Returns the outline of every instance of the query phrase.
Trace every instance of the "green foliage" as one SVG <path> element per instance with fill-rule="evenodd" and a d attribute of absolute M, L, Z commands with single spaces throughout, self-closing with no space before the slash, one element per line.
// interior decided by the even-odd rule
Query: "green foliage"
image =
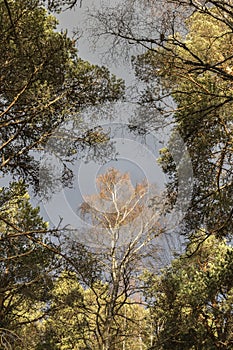
<path fill-rule="evenodd" d="M 99 193 L 88 197 L 82 207 L 84 218 L 92 224 L 92 230 L 85 232 L 95 245 L 88 248 L 76 241 L 52 231 L 39 215 L 39 209 L 33 207 L 23 181 L 12 183 L 8 188 L 0 188 L 0 348 L 43 350 L 61 349 L 137 350 L 147 349 L 227 350 L 232 348 L 233 320 L 232 312 L 233 296 L 233 248 L 218 237 L 232 235 L 232 104 L 233 98 L 232 15 L 230 6 L 211 1 L 212 6 L 200 7 L 199 3 L 173 0 L 181 6 L 187 4 L 185 30 L 178 33 L 175 26 L 160 35 L 160 39 L 142 39 L 143 45 L 151 44 L 151 49 L 134 60 L 136 74 L 148 86 L 140 100 L 141 106 L 148 106 L 158 114 L 171 116 L 167 106 L 168 97 L 172 98 L 172 107 L 177 106 L 174 113 L 175 129 L 185 142 L 192 162 L 194 177 L 194 191 L 190 208 L 185 218 L 185 233 L 190 234 L 190 243 L 183 254 L 172 262 L 171 266 L 156 274 L 146 272 L 144 277 L 146 309 L 141 302 L 141 270 L 148 256 L 147 245 L 162 231 L 152 207 L 147 208 L 146 195 L 148 188 L 145 183 L 133 187 L 128 176 L 113 169 L 98 177 Z M 71 162 L 80 150 L 79 145 L 97 146 L 105 150 L 109 145 L 109 137 L 101 127 L 85 130 L 72 127 L 83 124 L 79 113 L 85 108 L 113 102 L 123 96 L 124 83 L 110 74 L 106 68 L 93 65 L 80 59 L 72 41 L 67 34 L 56 30 L 57 20 L 40 4 L 46 4 L 51 10 L 60 11 L 63 6 L 74 6 L 78 1 L 0 0 L 0 103 L 1 173 L 15 175 L 24 179 L 26 184 L 32 184 L 38 191 L 39 155 L 51 147 L 64 165 L 63 180 L 67 186 L 71 174 L 66 164 L 67 156 Z M 160 164 L 169 177 L 167 192 L 170 208 L 176 203 L 177 189 L 188 185 L 180 180 L 169 146 L 161 150 Z M 126 31 L 132 42 L 141 43 L 121 20 L 116 19 L 120 30 Z M 49 176 L 49 169 L 42 169 L 48 186 L 53 185 L 54 178 Z M 174 137 L 170 141 L 174 151 L 181 152 L 181 144 Z M 196 9 L 191 16 L 189 10 L 193 5 Z M 140 133 L 148 129 L 143 127 L 140 120 Z"/>
<path fill-rule="evenodd" d="M 83 349 L 85 344 L 85 338 L 84 334 L 86 334 L 88 324 L 87 324 L 85 315 L 82 308 L 83 304 L 84 292 L 83 288 L 79 284 L 77 278 L 73 273 L 63 272 L 56 281 L 53 289 L 51 292 L 51 308 L 50 317 L 43 321 L 43 322 L 38 328 L 38 343 L 35 349 Z"/>
<path fill-rule="evenodd" d="M 173 261 L 171 267 L 164 270 L 160 276 L 147 275 L 146 279 L 148 287 L 147 297 L 151 302 L 151 315 L 153 320 L 154 332 L 154 345 L 153 349 L 214 349 L 231 349 L 233 340 L 232 335 L 233 325 L 232 308 L 233 304 L 232 263 L 233 251 L 232 247 L 228 246 L 225 241 L 221 241 L 213 237 L 205 237 L 205 234 L 201 233 L 195 237 L 188 247 L 186 253 Z M 206 239 L 198 249 L 200 239 Z"/>
<path fill-rule="evenodd" d="M 37 344 L 35 349 L 74 349 L 78 350 L 85 349 L 104 349 L 104 339 L 101 339 L 100 335 L 105 336 L 109 335 L 102 333 L 105 326 L 106 312 L 106 307 L 109 297 L 109 289 L 108 285 L 97 282 L 90 288 L 85 289 L 80 286 L 76 274 L 68 272 L 63 272 L 55 282 L 54 287 L 51 293 L 52 297 L 51 311 L 50 316 L 39 325 L 37 329 Z M 110 329 L 112 341 L 111 344 L 111 349 L 118 349 L 124 347 L 124 349 L 137 349 L 139 340 L 145 341 L 147 335 L 145 329 L 147 311 L 142 307 L 134 303 L 134 300 L 128 300 L 115 319 L 114 325 L 112 325 Z M 146 349 L 144 344 L 143 349 Z"/>
<path fill-rule="evenodd" d="M 49 299 L 49 291 L 52 285 L 51 268 L 56 269 L 55 256 L 44 246 L 50 243 L 51 238 L 46 237 L 48 226 L 39 215 L 39 208 L 33 208 L 30 203 L 30 199 L 23 183 L 12 183 L 9 189 L 0 189 L 0 196 L 1 207 L 0 218 L 0 269 L 1 277 L 0 282 L 1 286 L 0 291 L 0 307 L 1 319 L 0 321 L 1 333 L 5 334 L 6 340 L 12 344 L 20 339 L 20 331 L 24 324 L 30 323 L 43 316 L 46 311 L 46 303 Z"/>
<path fill-rule="evenodd" d="M 231 52 L 233 38 L 232 31 L 228 22 L 223 20 L 229 16 L 218 8 L 213 7 L 207 11 L 194 12 L 186 21 L 186 35 L 177 33 L 168 36 L 162 48 L 147 51 L 144 55 L 138 57 L 136 64 L 136 71 L 139 77 L 146 82 L 153 81 L 155 86 L 154 107 L 165 98 L 165 107 L 161 110 L 163 114 L 167 114 L 167 96 L 171 95 L 176 105 L 173 117 L 175 124 L 174 128 L 185 142 L 192 164 L 194 178 L 192 199 L 190 208 L 185 219 L 184 231 L 187 235 L 204 226 L 212 234 L 223 237 L 231 234 L 232 218 L 232 148 L 233 144 L 232 137 L 232 121 L 233 85 L 232 66 L 233 62 Z M 168 186 L 168 197 L 172 206 L 175 202 L 177 194 L 179 181 L 171 155 L 163 150 L 160 159 L 163 169 L 171 177 Z M 173 144 L 171 139 L 171 146 L 175 152 L 179 152 L 180 145 Z M 147 90 L 142 100 L 146 105 L 148 98 Z M 182 184 L 184 190 L 186 185 Z M 178 191 L 182 191 L 181 186 Z"/>
<path fill-rule="evenodd" d="M 38 190 L 39 163 L 33 156 L 32 150 L 40 153 L 43 149 L 48 139 L 62 122 L 75 116 L 84 108 L 89 106 L 98 105 L 107 101 L 113 102 L 122 96 L 124 88 L 123 81 L 112 76 L 106 68 L 95 66 L 79 58 L 73 42 L 68 36 L 66 32 L 60 32 L 56 30 L 57 21 L 53 16 L 48 14 L 44 8 L 35 0 L 31 1 L 27 0 L 7 1 L 0 0 L 0 27 L 1 31 L 0 42 L 1 51 L 0 64 L 0 73 L 1 81 L 0 94 L 1 98 L 0 107 L 1 118 L 0 127 L 0 134 L 2 142 L 0 149 L 1 161 L 0 172 L 15 174 L 26 179 L 28 183 L 32 183 Z M 76 135 L 76 141 L 80 136 L 80 143 L 83 137 L 80 130 L 80 135 Z M 73 150 L 77 151 L 77 147 L 73 146 Z"/>
<path fill-rule="evenodd" d="M 57 21 L 42 5 L 46 1 L 28 0 L 0 0 L 0 120 L 0 171 L 2 175 L 8 174 L 15 179 L 22 179 L 0 190 L 0 267 L 1 271 L 0 306 L 0 347 L 19 349 L 31 347 L 35 349 L 38 343 L 38 330 L 44 325 L 43 321 L 60 301 L 57 294 L 51 294 L 54 279 L 60 267 L 66 265 L 84 275 L 85 266 L 84 259 L 89 263 L 86 280 L 95 280 L 97 272 L 91 271 L 91 264 L 95 262 L 87 252 L 75 249 L 69 241 L 70 247 L 65 246 L 66 242 L 60 243 L 62 233 L 55 229 L 51 230 L 39 215 L 39 208 L 33 208 L 26 190 L 28 185 L 32 185 L 37 192 L 40 188 L 39 179 L 44 177 L 45 186 L 50 189 L 54 179 L 49 167 L 40 170 L 40 156 L 49 149 L 48 140 L 52 142 L 53 150 L 59 149 L 57 155 L 64 167 L 63 176 L 58 180 L 67 186 L 72 175 L 65 162 L 73 160 L 79 151 L 78 145 L 87 143 L 91 148 L 94 143 L 106 144 L 110 140 L 102 130 L 79 130 L 62 130 L 63 125 L 83 124 L 79 114 L 81 110 L 108 102 L 111 103 L 123 96 L 124 84 L 122 80 L 112 76 L 106 68 L 93 65 L 79 58 L 73 41 L 68 37 L 66 32 L 57 32 Z M 52 9 L 59 10 L 59 6 L 76 4 L 76 1 L 50 1 L 46 4 Z M 77 298 L 75 293 L 72 297 L 68 297 L 62 301 L 68 308 L 72 303 L 71 298 Z M 57 348 L 61 348 L 51 336 L 45 341 L 52 347 L 56 343 Z M 61 127 L 61 139 L 54 137 L 58 127 Z M 63 322 L 63 316 L 57 314 L 57 322 Z M 30 344 L 28 339 L 31 334 L 35 335 Z M 79 257 L 71 256 L 78 252 Z M 65 249 L 61 253 L 61 246 Z M 66 143 L 69 135 L 70 140 Z"/>

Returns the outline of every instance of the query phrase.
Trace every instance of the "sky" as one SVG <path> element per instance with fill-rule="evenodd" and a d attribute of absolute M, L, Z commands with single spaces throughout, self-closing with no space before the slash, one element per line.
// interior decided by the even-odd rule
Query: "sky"
<path fill-rule="evenodd" d="M 120 102 L 111 106 L 109 111 L 100 109 L 95 111 L 96 121 L 92 122 L 92 127 L 101 125 L 103 129 L 110 132 L 111 139 L 118 154 L 116 159 L 101 163 L 93 161 L 86 161 L 81 159 L 74 164 L 74 184 L 72 188 L 62 188 L 54 194 L 50 200 L 40 203 L 43 216 L 56 226 L 63 217 L 62 225 L 69 225 L 73 228 L 85 227 L 86 223 L 82 219 L 79 214 L 79 209 L 81 204 L 85 199 L 86 195 L 97 193 L 96 183 L 96 179 L 99 174 L 103 173 L 110 167 L 114 167 L 123 172 L 129 172 L 134 185 L 144 179 L 151 184 L 155 184 L 158 192 L 163 190 L 167 180 L 157 161 L 159 157 L 159 150 L 167 143 L 168 139 L 167 131 L 162 130 L 150 132 L 148 136 L 140 137 L 128 132 L 128 123 L 134 112 L 134 106 L 127 102 Z M 84 0 L 81 7 L 74 10 L 61 13 L 58 17 L 60 23 L 58 29 L 67 30 L 69 35 L 72 36 L 72 31 L 78 29 L 82 34 L 80 38 L 77 42 L 78 53 L 81 58 L 95 64 L 107 66 L 112 73 L 126 81 L 126 85 L 129 86 L 134 82 L 135 77 L 130 62 L 125 60 L 119 61 L 117 65 L 112 61 L 108 61 L 99 53 L 103 52 L 103 48 L 96 46 L 94 50 L 89 40 L 88 33 L 86 30 L 88 26 L 87 13 L 88 8 L 93 8 L 93 2 L 90 0 Z M 158 243 L 162 245 L 164 263 L 168 262 L 171 256 L 171 251 L 177 249 L 181 250 L 181 242 L 177 236 L 168 236 L 161 237 Z M 98 0 L 95 0 L 95 7 L 102 3 Z M 55 165 L 60 166 L 54 158 Z M 108 43 L 105 41 L 106 49 Z"/>
<path fill-rule="evenodd" d="M 75 175 L 73 188 L 63 188 L 51 198 L 49 202 L 43 202 L 44 209 L 50 221 L 56 225 L 62 216 L 64 224 L 70 224 L 74 226 L 80 225 L 80 219 L 77 213 L 79 206 L 83 202 L 85 195 L 96 193 L 96 178 L 99 174 L 104 172 L 110 167 L 115 167 L 123 172 L 129 172 L 134 184 L 145 179 L 150 183 L 156 184 L 158 189 L 162 189 L 166 180 L 165 176 L 162 171 L 157 162 L 161 145 L 161 139 L 164 135 L 159 135 L 153 132 L 146 137 L 140 137 L 128 132 L 128 121 L 134 112 L 134 107 L 129 102 L 120 102 L 113 105 L 108 111 L 100 109 L 95 111 L 96 121 L 92 121 L 92 127 L 101 125 L 106 131 L 111 130 L 111 138 L 117 153 L 117 159 L 110 160 L 106 163 L 102 163 L 91 161 L 87 162 L 84 160 L 77 161 L 74 170 Z M 103 65 L 103 56 L 99 53 L 104 50 L 97 46 L 95 52 L 88 39 L 88 33 L 86 30 L 88 26 L 87 13 L 88 8 L 93 8 L 92 1 L 84 0 L 81 8 L 77 7 L 73 11 L 68 10 L 57 16 L 59 21 L 58 29 L 63 30 L 68 30 L 68 33 L 71 37 L 73 30 L 78 30 L 83 33 L 81 37 L 77 42 L 78 53 L 81 58 L 95 64 Z M 113 62 L 104 62 L 112 73 L 125 80 L 127 85 L 131 84 L 134 78 L 133 72 L 130 62 L 123 61 L 117 65 Z M 95 7 L 102 3 L 97 0 L 95 0 Z"/>
<path fill-rule="evenodd" d="M 115 74 L 120 78 L 124 79 L 128 84 L 134 78 L 134 74 L 131 66 L 130 59 L 115 62 L 112 60 L 107 59 L 104 53 L 108 51 L 108 46 L 109 46 L 107 41 L 104 42 L 104 47 L 98 45 L 98 42 L 94 47 L 93 43 L 91 39 L 91 35 L 88 31 L 89 27 L 90 27 L 88 19 L 88 12 L 93 10 L 94 8 L 98 9 L 101 8 L 103 1 L 99 0 L 84 0 L 81 7 L 76 7 L 72 10 L 67 10 L 56 16 L 59 20 L 59 24 L 58 29 L 68 30 L 68 33 L 72 38 L 74 30 L 80 33 L 80 37 L 77 41 L 77 45 L 79 56 L 84 59 L 94 64 L 103 65 L 107 66 L 113 74 Z M 111 0 L 107 2 L 111 4 L 115 1 Z"/>
<path fill-rule="evenodd" d="M 101 126 L 103 130 L 109 133 L 116 155 L 113 159 L 109 159 L 104 162 L 91 160 L 87 161 L 87 157 L 81 158 L 75 162 L 72 169 L 74 173 L 74 182 L 73 187 L 67 188 L 61 186 L 51 197 L 48 201 L 34 196 L 30 193 L 34 205 L 39 205 L 41 209 L 41 214 L 45 220 L 50 222 L 51 225 L 56 227 L 62 217 L 62 227 L 68 225 L 73 228 L 77 228 L 84 227 L 86 224 L 80 216 L 79 207 L 85 199 L 86 195 L 97 193 L 96 180 L 97 176 L 105 172 L 109 167 L 114 167 L 124 173 L 129 172 L 133 185 L 141 182 L 145 179 L 158 193 L 164 190 L 167 179 L 158 163 L 159 153 L 160 149 L 166 145 L 169 139 L 168 133 L 166 129 L 154 130 L 143 136 L 137 135 L 129 132 L 128 124 L 135 112 L 135 104 L 128 102 L 119 101 L 119 102 L 93 110 L 83 111 L 80 117 L 89 121 L 91 128 Z M 104 48 L 96 46 L 94 50 L 89 40 L 87 29 L 88 25 L 87 14 L 88 8 L 93 8 L 93 2 L 90 0 L 84 0 L 81 8 L 77 8 L 71 11 L 66 11 L 57 16 L 60 23 L 57 30 L 68 30 L 68 34 L 72 37 L 72 31 L 78 29 L 82 34 L 77 42 L 78 53 L 81 58 L 95 64 L 107 66 L 111 73 L 115 74 L 118 78 L 124 79 L 127 87 L 136 82 L 133 70 L 129 61 L 125 60 L 115 62 L 106 60 L 102 54 Z M 180 241 L 174 236 L 164 237 L 160 242 L 164 248 L 164 256 L 170 256 L 170 252 L 176 245 L 180 250 Z M 55 153 L 52 155 L 49 149 L 41 161 L 41 169 L 48 160 L 54 167 L 56 175 L 62 171 L 61 167 Z M 0 185 L 4 186 L 11 179 L 0 179 Z M 95 0 L 95 6 L 102 3 L 100 0 Z M 108 46 L 108 42 L 105 42 L 105 50 Z M 172 218 L 179 215 L 174 212 Z M 149 196 L 155 194 L 152 191 Z M 89 117 L 93 114 L 94 118 Z M 108 0 L 112 3 L 114 0 Z"/>

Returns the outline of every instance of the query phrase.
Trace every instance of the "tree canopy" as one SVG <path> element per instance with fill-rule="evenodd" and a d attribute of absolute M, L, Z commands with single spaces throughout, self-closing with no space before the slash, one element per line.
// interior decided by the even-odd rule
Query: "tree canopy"
<path fill-rule="evenodd" d="M 91 18 L 98 23 L 98 36 L 106 35 L 113 44 L 113 51 L 118 46 L 121 53 L 126 52 L 131 46 L 143 48 L 144 53 L 132 57 L 136 75 L 145 88 L 139 97 L 139 111 L 134 119 L 135 129 L 142 130 L 149 132 L 158 126 L 158 120 L 174 124 L 174 129 L 184 141 L 191 159 L 194 177 L 192 199 L 185 221 L 183 221 L 184 232 L 187 236 L 201 228 L 205 228 L 207 233 L 219 236 L 226 236 L 231 233 L 232 219 L 232 119 L 231 111 L 232 107 L 232 5 L 231 1 L 222 2 L 212 1 L 172 1 L 152 2 L 127 1 L 124 5 L 118 3 L 115 8 L 104 8 Z M 171 180 L 168 186 L 168 197 L 172 207 L 176 200 L 178 188 L 177 170 L 171 155 L 163 149 L 160 160 L 163 165 L 163 170 L 167 172 Z M 174 146 L 179 152 L 179 144 Z"/>
<path fill-rule="evenodd" d="M 132 61 L 136 79 L 136 103 L 138 107 L 129 127 L 130 131 L 146 134 L 157 129 L 159 124 L 168 125 L 172 136 L 165 147 L 161 148 L 159 162 L 168 179 L 162 198 L 148 182 L 132 183 L 130 174 L 111 168 L 96 177 L 96 193 L 85 196 L 78 212 L 85 226 L 75 229 L 59 225 L 55 227 L 41 217 L 39 208 L 33 206 L 29 193 L 45 194 L 54 190 L 57 181 L 68 187 L 74 171 L 69 165 L 82 154 L 84 147 L 94 150 L 90 157 L 109 157 L 113 146 L 111 135 L 101 126 L 90 126 L 80 115 L 84 110 L 114 103 L 124 96 L 124 82 L 111 74 L 107 68 L 94 65 L 80 58 L 73 39 L 64 31 L 58 32 L 56 19 L 53 14 L 83 4 L 76 0 L 0 0 L 0 176 L 5 179 L 0 191 L 0 348 L 6 350 L 74 349 L 79 350 L 153 350 L 178 349 L 197 350 L 232 349 L 233 343 L 233 258 L 232 240 L 233 150 L 232 86 L 233 78 L 233 1 L 177 0 L 147 1 L 129 0 L 104 7 L 90 15 L 95 36 L 111 39 L 117 59 L 125 54 L 131 55 L 131 47 L 135 49 Z M 186 235 L 181 254 L 170 252 L 171 262 L 159 270 L 158 256 L 162 251 L 159 241 L 168 230 L 170 235 Z M 186 206 L 180 223 L 175 222 L 172 231 L 167 222 L 171 211 L 177 204 L 179 198 L 183 198 Z M 49 153 L 54 153 L 64 168 L 57 179 L 53 166 L 43 161 Z M 191 172 L 175 158 L 185 150 Z"/>
<path fill-rule="evenodd" d="M 30 199 L 25 189 L 25 187 L 21 182 L 12 184 L 9 189 L 5 189 L 1 188 L 0 193 L 1 204 L 0 225 L 0 263 L 1 277 L 0 300 L 0 324 L 1 346 L 9 343 L 9 347 L 18 342 L 22 345 L 20 342 L 19 332 L 25 324 L 29 324 L 38 320 L 46 314 L 46 309 L 37 307 L 42 303 L 45 304 L 49 299 L 49 290 L 52 284 L 52 270 L 55 274 L 57 264 L 56 259 L 54 254 L 46 248 L 47 244 L 53 247 L 52 239 L 52 235 L 48 236 L 48 224 L 39 215 L 39 208 L 33 208 L 30 203 Z"/>
<path fill-rule="evenodd" d="M 203 244 L 197 251 L 197 244 L 194 239 L 190 244 L 185 254 L 174 260 L 171 266 L 162 272 L 160 276 L 146 275 L 147 290 L 146 294 L 152 305 L 151 311 L 154 333 L 154 344 L 150 349 L 231 349 L 233 340 L 232 335 L 233 320 L 232 315 L 232 248 L 227 245 L 225 241 L 219 240 L 211 236 Z"/>
<path fill-rule="evenodd" d="M 8 349 L 25 347 L 23 332 L 26 325 L 32 330 L 34 324 L 44 318 L 49 313 L 50 293 L 55 276 L 65 265 L 77 270 L 77 261 L 79 261 L 79 273 L 82 274 L 81 262 L 85 254 L 85 249 L 73 243 L 68 238 L 67 248 L 62 227 L 53 228 L 51 223 L 46 223 L 39 215 L 40 210 L 32 206 L 27 187 L 31 185 L 37 193 L 40 189 L 40 158 L 46 150 L 46 143 L 52 138 L 58 149 L 63 145 L 63 152 L 59 153 L 60 159 L 64 164 L 64 170 L 68 170 L 65 161 L 70 161 L 79 151 L 78 145 L 87 142 L 87 134 L 93 136 L 88 139 L 90 147 L 97 142 L 97 138 L 105 137 L 102 131 L 96 135 L 95 131 L 83 133 L 82 128 L 72 135 L 70 143 L 66 144 L 67 132 L 62 142 L 52 137 L 59 126 L 68 121 L 81 120 L 79 115 L 81 110 L 107 102 L 111 103 L 122 97 L 124 90 L 124 82 L 110 74 L 106 68 L 93 65 L 79 58 L 73 40 L 69 38 L 66 32 L 59 32 L 56 27 L 58 22 L 39 1 L 4 1 L 0 2 L 0 24 L 1 28 L 0 41 L 0 77 L 1 81 L 0 94 L 0 155 L 1 163 L 0 167 L 1 177 L 9 175 L 11 183 L 7 181 L 0 190 L 1 209 L 0 214 L 0 249 L 1 271 L 0 326 L 1 348 Z M 49 169 L 43 169 L 46 177 L 45 186 L 51 187 Z M 80 255 L 75 259 L 70 257 L 70 251 Z M 64 152 L 65 147 L 72 148 L 72 153 Z M 87 253 L 85 259 L 91 264 Z M 109 140 L 104 138 L 104 142 Z"/>
<path fill-rule="evenodd" d="M 201 13 L 195 13 L 185 22 L 188 32 L 183 41 L 178 33 L 171 41 L 177 39 L 177 43 L 170 43 L 170 36 L 166 45 L 156 53 L 149 51 L 144 55 L 139 57 L 137 64 L 137 69 L 139 76 L 141 67 L 143 67 L 141 78 L 145 79 L 145 67 L 149 66 L 151 71 L 150 80 L 155 74 L 167 92 L 171 93 L 176 106 L 174 113 L 175 127 L 185 142 L 191 159 L 195 182 L 191 206 L 186 219 L 186 232 L 200 228 L 204 225 L 209 233 L 221 236 L 226 236 L 231 233 L 232 211 L 231 201 L 232 195 L 232 118 L 231 114 L 232 98 L 232 79 L 230 73 L 231 61 L 230 52 L 232 36 L 228 26 L 215 18 L 216 10 L 212 9 L 212 16 Z M 172 167 L 167 164 L 171 161 L 167 153 L 162 153 L 161 158 L 164 170 L 167 169 L 171 176 L 174 171 Z M 178 179 L 176 178 L 169 190 L 176 193 Z"/>
<path fill-rule="evenodd" d="M 37 1 L 20 1 L 0 2 L 1 29 L 0 43 L 1 47 L 1 84 L 0 93 L 1 97 L 0 108 L 1 114 L 0 133 L 2 142 L 0 147 L 1 155 L 1 162 L 0 169 L 4 174 L 10 173 L 27 179 L 27 183 L 32 183 L 38 190 L 39 172 L 39 163 L 33 155 L 35 151 L 42 152 L 46 142 L 61 124 L 69 118 L 75 118 L 82 109 L 89 106 L 98 105 L 107 101 L 115 101 L 123 94 L 124 86 L 123 82 L 111 75 L 105 67 L 94 66 L 78 57 L 73 41 L 68 37 L 66 32 L 60 32 L 56 31 L 57 20 L 44 9 Z M 83 141 L 81 130 L 79 135 L 73 135 L 73 141 Z M 73 146 L 73 150 L 78 152 L 77 147 Z"/>

